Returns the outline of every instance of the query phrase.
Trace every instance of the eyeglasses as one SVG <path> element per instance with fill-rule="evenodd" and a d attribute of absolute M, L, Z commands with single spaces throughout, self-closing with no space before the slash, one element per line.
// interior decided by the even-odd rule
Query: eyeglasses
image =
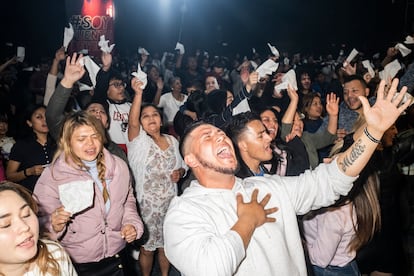
<path fill-rule="evenodd" d="M 121 87 L 125 88 L 126 87 L 126 83 L 124 82 L 115 82 L 108 85 L 110 86 L 114 86 L 116 88 L 123 88 Z"/>

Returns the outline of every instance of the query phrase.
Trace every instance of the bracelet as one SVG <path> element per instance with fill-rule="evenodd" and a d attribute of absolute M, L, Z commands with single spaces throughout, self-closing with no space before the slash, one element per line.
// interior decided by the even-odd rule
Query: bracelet
<path fill-rule="evenodd" d="M 370 134 L 367 129 L 367 127 L 365 127 L 363 131 L 364 133 L 369 139 L 370 140 L 373 142 L 378 144 L 382 142 L 381 141 L 377 139 Z"/>
<path fill-rule="evenodd" d="M 23 171 L 24 173 L 24 175 L 27 179 L 28 176 L 26 172 L 26 169 L 24 169 Z"/>

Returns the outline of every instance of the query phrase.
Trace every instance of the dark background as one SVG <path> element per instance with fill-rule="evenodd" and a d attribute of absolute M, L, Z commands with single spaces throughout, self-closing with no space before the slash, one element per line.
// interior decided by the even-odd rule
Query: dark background
<path fill-rule="evenodd" d="M 181 32 L 181 40 L 189 53 L 197 47 L 219 54 L 231 55 L 238 52 L 244 55 L 250 55 L 252 46 L 260 53 L 268 53 L 266 43 L 270 42 L 281 51 L 321 54 L 332 53 L 336 55 L 338 47 L 344 43 L 349 50 L 355 48 L 368 53 L 382 51 L 398 42 L 403 41 L 406 35 L 413 34 L 414 4 L 407 5 L 407 1 L 413 2 L 413 0 L 349 0 L 345 1 L 327 0 L 292 0 L 286 1 L 273 0 L 114 0 L 116 10 L 115 25 L 115 36 L 116 50 L 123 54 L 135 52 L 140 45 L 153 53 L 173 50 Z M 29 62 L 36 63 L 43 56 L 53 57 L 55 50 L 63 43 L 63 30 L 71 13 L 81 7 L 83 0 L 40 0 L 36 1 L 14 0 L 3 3 L 1 10 L 1 58 L 14 53 L 14 49 L 4 46 L 6 42 L 12 42 L 14 46 L 21 45 L 26 47 L 26 57 Z M 224 41 L 228 46 L 223 46 Z"/>

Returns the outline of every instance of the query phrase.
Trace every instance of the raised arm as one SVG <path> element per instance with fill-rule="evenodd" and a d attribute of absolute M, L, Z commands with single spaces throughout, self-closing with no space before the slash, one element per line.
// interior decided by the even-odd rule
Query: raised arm
<path fill-rule="evenodd" d="M 139 135 L 140 129 L 140 121 L 139 121 L 143 90 L 141 87 L 143 83 L 136 78 L 135 77 L 131 79 L 131 86 L 135 93 L 130 110 L 129 114 L 128 123 L 128 140 L 131 141 Z"/>
<path fill-rule="evenodd" d="M 394 79 L 388 92 L 388 94 L 385 93 L 385 81 L 381 81 L 377 93 L 377 98 L 375 103 L 371 108 L 367 99 L 361 96 L 359 97 L 363 105 L 363 111 L 367 124 L 364 129 L 356 138 L 352 146 L 339 156 L 336 161 L 341 171 L 342 171 L 349 176 L 357 176 L 365 166 L 379 143 L 384 132 L 395 122 L 398 117 L 409 105 L 410 101 L 406 102 L 400 106 L 399 105 L 407 90 L 406 86 L 402 88 L 398 96 L 393 98 L 397 91 L 398 79 Z"/>
<path fill-rule="evenodd" d="M 337 97 L 335 93 L 331 93 L 327 95 L 326 100 L 326 109 L 329 118 L 328 121 L 327 131 L 333 135 L 336 135 L 338 123 L 339 103 L 339 97 Z"/>
<path fill-rule="evenodd" d="M 46 118 L 50 131 L 50 133 L 55 140 L 58 138 L 60 129 L 64 118 L 64 110 L 71 93 L 74 84 L 84 75 L 85 71 L 84 66 L 80 62 L 82 55 L 78 56 L 75 52 L 72 57 L 67 57 L 65 69 L 63 78 L 50 99 L 48 105 L 46 109 Z"/>
<path fill-rule="evenodd" d="M 296 90 L 294 90 L 289 84 L 288 86 L 287 90 L 290 101 L 290 102 L 282 119 L 282 123 L 287 124 L 292 124 L 296 113 L 299 100 L 299 97 Z"/>
<path fill-rule="evenodd" d="M 111 74 L 112 55 L 109 53 L 102 52 L 101 58 L 102 62 L 102 66 L 98 73 L 96 77 L 96 85 L 94 91 L 93 98 L 92 96 L 92 101 L 99 102 L 105 102 L 107 99 L 107 93 L 108 85 Z"/>
<path fill-rule="evenodd" d="M 48 104 L 50 99 L 54 92 L 56 87 L 57 77 L 59 69 L 59 65 L 60 61 L 64 60 L 66 56 L 65 51 L 63 45 L 62 47 L 58 49 L 55 53 L 55 58 L 54 58 L 46 80 L 46 86 L 44 99 L 43 103 L 46 107 Z"/>

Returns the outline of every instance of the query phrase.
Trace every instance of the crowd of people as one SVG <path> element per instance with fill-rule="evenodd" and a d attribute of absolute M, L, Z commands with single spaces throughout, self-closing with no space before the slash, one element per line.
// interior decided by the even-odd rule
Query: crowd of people
<path fill-rule="evenodd" d="M 269 54 L 231 57 L 213 56 L 201 50 L 188 54 L 182 45 L 181 51 L 152 56 L 146 50 L 133 57 L 125 57 L 103 50 L 100 58 L 66 51 L 60 48 L 35 69 L 9 56 L 0 68 L 0 239 L 9 249 L 0 253 L 0 275 L 133 275 L 139 272 L 142 276 L 151 276 L 156 264 L 161 274 L 204 275 L 407 275 L 411 271 L 409 255 L 405 243 L 410 225 L 410 205 L 414 199 L 411 186 L 414 174 L 414 104 L 414 59 L 394 46 L 371 58 L 362 52 L 351 58 L 344 55 L 320 57 L 280 54 L 270 47 Z M 261 65 L 274 64 L 272 72 L 262 73 Z M 99 71 L 91 70 L 93 62 Z"/>

